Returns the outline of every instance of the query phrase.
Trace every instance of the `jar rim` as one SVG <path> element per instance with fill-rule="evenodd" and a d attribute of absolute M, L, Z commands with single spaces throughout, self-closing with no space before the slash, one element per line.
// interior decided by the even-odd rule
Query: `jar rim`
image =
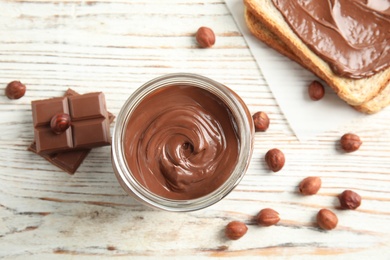
<path fill-rule="evenodd" d="M 252 154 L 254 129 L 252 119 L 246 106 L 242 100 L 236 93 L 226 86 L 209 78 L 197 74 L 189 73 L 171 73 L 153 79 L 145 83 L 133 92 L 125 102 L 118 114 L 114 128 L 112 138 L 112 162 L 115 174 L 122 187 L 139 201 L 150 206 L 168 211 L 174 211 L 178 212 L 199 210 L 215 204 L 230 193 L 238 184 L 244 176 L 249 165 Z M 161 88 L 174 85 L 199 87 L 213 94 L 223 102 L 231 112 L 235 120 L 237 133 L 240 140 L 238 159 L 234 169 L 226 181 L 219 187 L 210 193 L 198 198 L 186 200 L 177 200 L 165 198 L 154 194 L 138 182 L 127 165 L 124 154 L 124 144 L 123 140 L 128 122 L 132 113 L 142 100 L 151 93 Z"/>

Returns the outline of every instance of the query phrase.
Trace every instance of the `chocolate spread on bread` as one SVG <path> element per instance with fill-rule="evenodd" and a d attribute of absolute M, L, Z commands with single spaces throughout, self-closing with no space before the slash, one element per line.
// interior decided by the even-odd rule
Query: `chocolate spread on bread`
<path fill-rule="evenodd" d="M 386 0 L 272 0 L 275 6 L 281 13 L 286 21 L 294 31 L 307 46 L 329 64 L 334 73 L 341 76 L 351 78 L 362 78 L 370 76 L 390 66 L 390 1 Z"/>
<path fill-rule="evenodd" d="M 200 88 L 188 86 L 169 86 L 158 89 L 147 95 L 138 105 L 130 116 L 125 131 L 124 143 L 125 159 L 133 175 L 140 184 L 155 194 L 169 199 L 184 200 L 197 198 L 210 193 L 222 185 L 230 176 L 238 161 L 239 148 L 240 142 L 235 121 L 229 109 L 219 98 L 207 91 Z"/>

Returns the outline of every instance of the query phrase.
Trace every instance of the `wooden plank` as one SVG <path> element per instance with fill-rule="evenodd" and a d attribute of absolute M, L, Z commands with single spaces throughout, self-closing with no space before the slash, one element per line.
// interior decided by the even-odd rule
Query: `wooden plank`
<path fill-rule="evenodd" d="M 362 121 L 352 122 L 350 126 L 322 133 L 313 140 L 298 142 L 279 108 L 223 0 L 189 1 L 184 0 L 164 1 L 141 0 L 135 1 L 59 1 L 33 0 L 29 1 L 0 1 L 0 84 L 4 87 L 10 80 L 20 80 L 27 85 L 26 95 L 20 100 L 9 100 L 4 96 L 0 97 L 0 125 L 2 134 L 0 138 L 0 231 L 0 257 L 16 259 L 35 258 L 101 258 L 109 256 L 171 259 L 176 258 L 196 259 L 222 257 L 241 258 L 301 258 L 361 258 L 373 257 L 383 259 L 390 258 L 390 109 L 385 110 Z M 202 74 L 229 86 L 243 98 L 252 113 L 261 110 L 267 112 L 272 122 L 267 132 L 256 133 L 253 158 L 245 177 L 235 190 L 219 203 L 201 211 L 180 214 L 158 211 L 144 206 L 125 194 L 115 178 L 111 165 L 109 147 L 94 149 L 75 175 L 71 176 L 48 164 L 45 160 L 26 150 L 33 139 L 30 101 L 59 96 L 70 86 L 81 93 L 104 90 L 110 112 L 117 114 L 125 101 L 134 90 L 151 78 L 173 72 L 189 72 Z M 315 213 L 322 208 L 331 208 L 339 216 L 339 226 L 334 230 L 325 233 L 315 225 Z M 339 210 L 336 196 L 345 189 L 354 189 L 364 198 L 361 207 L 354 211 Z M 267 150 L 276 147 L 286 154 L 286 164 L 282 171 L 273 174 L 266 169 L 263 158 Z M 195 30 L 201 25 L 212 26 L 217 36 L 216 45 L 210 49 L 199 49 L 194 39 Z M 355 153 L 344 154 L 337 145 L 340 135 L 351 131 L 356 132 L 364 140 L 361 149 Z M 313 175 L 321 176 L 323 185 L 318 195 L 303 197 L 297 193 L 297 186 L 302 178 Z M 280 212 L 281 220 L 278 225 L 267 228 L 257 226 L 253 218 L 261 208 L 270 207 Z M 232 220 L 244 221 L 249 227 L 248 233 L 238 241 L 228 241 L 223 234 L 225 225 Z"/>

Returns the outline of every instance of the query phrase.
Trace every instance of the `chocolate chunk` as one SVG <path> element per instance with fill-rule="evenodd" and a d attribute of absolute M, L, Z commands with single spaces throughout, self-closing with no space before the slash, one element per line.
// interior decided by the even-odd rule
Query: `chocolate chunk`
<path fill-rule="evenodd" d="M 28 148 L 28 150 L 33 152 L 36 153 L 48 161 L 52 164 L 58 167 L 64 171 L 70 174 L 74 174 L 83 161 L 87 156 L 91 150 L 92 149 L 86 149 L 74 151 L 63 152 L 52 154 L 38 154 L 36 148 L 36 145 L 34 141 Z"/>
<path fill-rule="evenodd" d="M 38 154 L 36 147 L 36 143 L 32 142 L 28 149 L 30 151 L 35 153 L 39 155 L 48 161 L 52 164 L 58 167 L 66 172 L 70 174 L 74 174 L 83 161 L 87 156 L 92 149 L 85 149 L 63 152 L 56 153 L 50 154 Z M 80 95 L 72 89 L 68 89 L 65 94 L 65 97 Z M 108 112 L 109 123 L 112 123 L 115 117 L 114 115 Z"/>
<path fill-rule="evenodd" d="M 36 151 L 40 154 L 48 154 L 62 152 L 72 150 L 88 149 L 101 146 L 110 145 L 111 141 L 108 114 L 106 108 L 104 95 L 101 91 L 96 93 L 90 93 L 82 95 L 66 95 L 63 97 L 32 101 L 33 124 L 35 129 L 34 134 L 36 145 Z M 51 118 L 59 113 L 65 113 L 70 115 L 71 119 L 71 126 L 61 134 L 57 134 L 53 132 L 50 126 Z"/>

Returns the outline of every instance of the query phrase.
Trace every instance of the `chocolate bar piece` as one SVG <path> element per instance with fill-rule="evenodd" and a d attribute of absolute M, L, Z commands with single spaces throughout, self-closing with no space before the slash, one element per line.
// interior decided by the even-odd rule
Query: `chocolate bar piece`
<path fill-rule="evenodd" d="M 91 150 L 92 149 L 86 149 L 73 151 L 63 152 L 52 154 L 38 154 L 36 148 L 36 145 L 34 141 L 28 148 L 28 150 L 33 152 L 36 153 L 48 161 L 52 164 L 58 167 L 64 171 L 70 174 L 74 174 L 83 161 L 87 156 Z"/>
<path fill-rule="evenodd" d="M 39 155 L 48 161 L 52 164 L 58 167 L 66 172 L 70 174 L 74 174 L 83 161 L 87 156 L 92 149 L 84 149 L 72 151 L 56 153 L 52 154 L 38 154 L 36 147 L 36 143 L 32 142 L 28 149 L 28 150 L 33 152 Z M 78 93 L 71 89 L 68 89 L 65 94 L 66 97 L 70 96 L 79 95 Z M 115 117 L 114 115 L 108 112 L 109 123 L 112 123 Z"/>
<path fill-rule="evenodd" d="M 88 149 L 101 146 L 110 145 L 111 143 L 108 114 L 106 108 L 104 95 L 101 91 L 97 93 L 90 93 L 82 95 L 69 95 L 63 97 L 32 101 L 32 109 L 35 141 L 36 145 L 36 152 L 40 154 L 45 154 L 62 152 L 72 150 Z M 50 126 L 51 118 L 59 113 L 65 113 L 70 115 L 71 121 L 71 126 L 61 134 L 57 134 L 53 132 Z"/>

